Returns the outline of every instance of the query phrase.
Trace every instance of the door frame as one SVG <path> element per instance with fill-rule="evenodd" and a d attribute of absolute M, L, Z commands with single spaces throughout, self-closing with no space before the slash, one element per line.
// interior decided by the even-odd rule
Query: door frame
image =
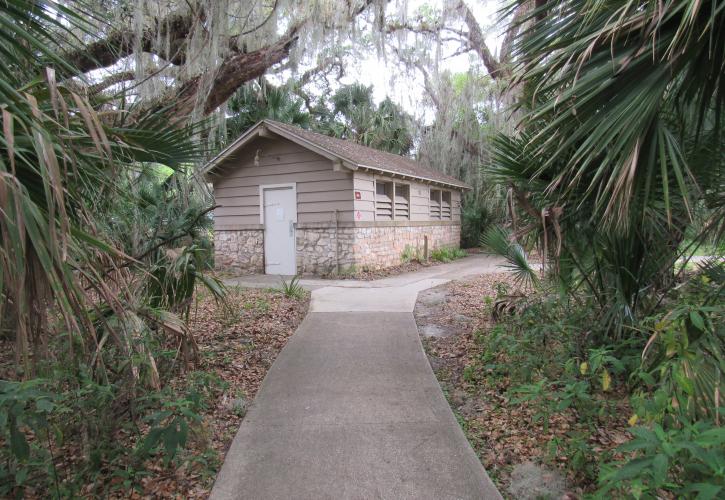
<path fill-rule="evenodd" d="M 259 193 L 260 223 L 263 227 L 263 250 L 265 275 L 266 273 L 266 227 L 264 218 L 265 212 L 264 201 L 264 194 L 265 190 L 278 189 L 291 189 L 294 200 L 294 216 L 292 219 L 294 226 L 293 242 L 295 275 L 297 271 L 296 229 L 298 219 L 296 182 L 292 182 L 290 183 L 264 184 L 259 184 Z"/>

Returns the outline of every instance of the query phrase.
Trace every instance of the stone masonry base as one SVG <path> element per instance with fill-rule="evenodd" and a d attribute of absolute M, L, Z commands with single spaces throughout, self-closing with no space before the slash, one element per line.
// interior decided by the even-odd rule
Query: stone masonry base
<path fill-rule="evenodd" d="M 225 272 L 237 274 L 253 274 L 264 273 L 264 232 L 261 228 L 251 230 L 214 230 L 214 260 L 216 269 Z"/>
<path fill-rule="evenodd" d="M 328 223 L 315 224 L 307 223 L 299 226 L 296 232 L 297 274 L 327 274 L 366 269 L 380 269 L 401 264 L 403 253 L 407 251 L 412 255 L 423 255 L 426 235 L 429 251 L 444 247 L 460 247 L 460 224 L 456 223 L 412 223 L 408 225 L 342 225 L 337 228 Z M 256 228 L 241 230 L 216 230 L 214 238 L 215 244 L 215 266 L 221 271 L 241 274 L 264 273 L 264 230 Z"/>

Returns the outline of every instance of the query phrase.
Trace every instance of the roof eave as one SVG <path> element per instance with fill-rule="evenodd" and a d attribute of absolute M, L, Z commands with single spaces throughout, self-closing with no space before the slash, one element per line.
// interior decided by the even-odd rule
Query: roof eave
<path fill-rule="evenodd" d="M 269 122 L 265 119 L 257 123 L 211 160 L 207 164 L 201 172 L 206 175 L 210 174 L 233 153 L 258 137 L 262 137 L 269 138 L 270 132 L 300 145 L 342 166 L 351 170 L 356 170 L 358 165 L 350 160 L 317 145 L 274 124 Z"/>
<path fill-rule="evenodd" d="M 359 168 L 380 172 L 393 176 L 397 176 L 413 180 L 425 181 L 430 183 L 449 187 L 453 187 L 462 190 L 470 190 L 473 188 L 463 183 L 459 184 L 431 178 L 409 174 L 404 174 L 397 171 L 389 170 L 378 167 L 360 164 Z"/>
<path fill-rule="evenodd" d="M 463 183 L 458 184 L 444 181 L 426 178 L 422 176 L 409 175 L 394 171 L 366 165 L 357 162 L 329 150 L 291 132 L 286 129 L 279 126 L 273 122 L 263 120 L 264 123 L 274 132 L 281 136 L 293 141 L 300 145 L 308 147 L 314 151 L 334 161 L 339 160 L 343 166 L 351 170 L 355 170 L 362 168 L 374 170 L 406 177 L 413 179 L 423 180 L 464 190 L 471 190 L 471 187 Z"/>
<path fill-rule="evenodd" d="M 346 168 L 353 171 L 360 168 L 432 183 L 464 190 L 471 190 L 471 187 L 463 183 L 455 183 L 409 174 L 403 174 L 399 172 L 382 168 L 362 164 L 333 152 L 310 141 L 267 120 L 263 119 L 252 127 L 210 161 L 206 165 L 202 171 L 205 175 L 209 174 L 222 163 L 230 155 L 237 150 L 258 137 L 269 137 L 269 132 L 275 134 L 313 151 L 332 161 L 341 168 Z"/>
<path fill-rule="evenodd" d="M 263 120 L 264 123 L 270 130 L 278 135 L 309 149 L 334 162 L 338 162 L 346 168 L 353 170 L 357 170 L 358 164 L 351 160 L 314 143 L 279 126 L 274 123 Z"/>

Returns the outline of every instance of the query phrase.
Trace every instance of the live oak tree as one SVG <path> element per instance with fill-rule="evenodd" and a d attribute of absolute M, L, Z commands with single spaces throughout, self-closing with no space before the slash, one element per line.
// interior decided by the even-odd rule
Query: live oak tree
<path fill-rule="evenodd" d="M 489 161 L 489 138 L 492 131 L 510 130 L 516 119 L 510 108 L 517 91 L 509 87 L 512 74 L 512 48 L 515 37 L 521 28 L 519 21 L 530 8 L 528 4 L 523 3 L 507 15 L 501 15 L 493 27 L 485 26 L 475 15 L 470 0 L 448 0 L 439 10 L 423 5 L 415 14 L 407 16 L 389 16 L 385 27 L 386 47 L 407 72 L 422 82 L 428 110 L 433 112 L 433 122 L 420 130 L 421 139 L 419 149 L 420 157 L 441 171 L 462 178 L 478 190 L 487 188 L 482 169 Z M 461 74 L 453 74 L 441 68 L 444 61 L 467 54 L 471 63 L 468 71 Z M 499 51 L 487 44 L 486 35 L 492 29 L 503 34 Z M 498 197 L 485 196 L 491 200 Z"/>
<path fill-rule="evenodd" d="M 111 2 L 99 1 L 96 6 L 103 14 L 89 20 L 85 30 L 76 30 L 84 45 L 68 51 L 63 57 L 81 73 L 74 78 L 74 83 L 91 97 L 112 96 L 123 89 L 123 99 L 112 101 L 111 110 L 131 107 L 126 118 L 135 119 L 151 111 L 162 110 L 174 122 L 185 123 L 211 114 L 222 107 L 241 85 L 266 73 L 276 65 L 294 66 L 303 56 L 313 56 L 324 46 L 334 45 L 351 36 L 356 18 L 360 16 L 383 17 L 384 0 L 312 1 L 286 0 L 255 1 L 251 0 L 164 0 L 151 2 L 146 0 L 120 0 Z"/>
<path fill-rule="evenodd" d="M 0 52 L 0 99 L 2 135 L 0 146 L 0 329 L 15 332 L 17 362 L 31 376 L 34 362 L 45 358 L 55 331 L 71 333 L 67 351 L 102 374 L 106 372 L 99 354 L 106 343 L 98 337 L 109 333 L 124 356 L 132 356 L 135 344 L 127 340 L 141 330 L 138 325 L 187 337 L 182 326 L 165 313 L 181 311 L 189 296 L 158 299 L 170 289 L 138 284 L 148 279 L 167 283 L 177 262 L 167 250 L 196 233 L 211 205 L 191 200 L 197 191 L 188 167 L 203 160 L 204 150 L 197 142 L 209 122 L 198 120 L 212 115 L 223 124 L 225 116 L 224 103 L 240 85 L 282 63 L 292 66 L 303 57 L 321 53 L 323 48 L 354 37 L 356 18 L 368 23 L 381 15 L 385 2 L 374 0 L 329 1 L 175 0 L 87 0 L 16 0 L 0 4 Z M 167 180 L 151 205 L 146 190 L 136 190 L 145 168 L 155 163 L 175 169 L 173 182 Z M 142 219 L 136 212 L 152 205 L 176 215 Z M 196 273 L 199 267 L 186 265 L 198 255 L 189 250 L 181 254 L 186 271 Z M 138 372 L 118 371 L 135 384 Z M 145 246 L 129 244 L 129 236 Z M 149 351 L 135 353 L 149 360 Z"/>

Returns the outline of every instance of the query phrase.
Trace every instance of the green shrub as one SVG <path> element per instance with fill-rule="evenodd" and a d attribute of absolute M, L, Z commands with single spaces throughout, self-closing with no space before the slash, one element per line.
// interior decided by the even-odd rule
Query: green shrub
<path fill-rule="evenodd" d="M 505 216 L 505 198 L 495 193 L 469 193 L 464 198 L 461 207 L 461 246 L 464 248 L 471 248 L 479 246 L 479 242 L 482 236 L 488 228 L 504 220 Z"/>
<path fill-rule="evenodd" d="M 723 376 L 725 353 L 725 328 L 722 285 L 724 272 L 722 263 L 711 262 L 701 266 L 701 273 L 694 276 L 671 296 L 659 312 L 643 321 L 640 328 L 649 335 L 642 357 L 642 363 L 630 377 L 636 389 L 631 398 L 634 413 L 631 423 L 641 421 L 644 425 L 632 429 L 633 439 L 621 446 L 620 451 L 633 453 L 627 460 L 609 464 L 604 468 L 600 478 L 600 493 L 624 492 L 636 497 L 660 497 L 662 491 L 680 497 L 714 498 L 721 497 L 725 488 L 725 428 L 721 427 Z"/>
<path fill-rule="evenodd" d="M 304 289 L 300 283 L 300 276 L 294 276 L 288 281 L 286 280 L 282 280 L 281 290 L 284 295 L 289 298 L 300 299 L 304 297 L 305 293 Z"/>
<path fill-rule="evenodd" d="M 463 249 L 452 247 L 442 247 L 432 251 L 430 257 L 432 260 L 446 263 L 466 256 L 467 252 Z"/>
<path fill-rule="evenodd" d="M 682 419 L 679 426 L 666 429 L 656 423 L 649 427 L 636 427 L 631 430 L 633 438 L 618 449 L 623 452 L 634 452 L 634 457 L 624 462 L 604 467 L 601 474 L 599 495 L 603 495 L 615 492 L 628 494 L 636 498 L 661 498 L 663 490 L 678 497 L 705 499 L 720 498 L 725 488 L 725 428 L 706 421 L 692 423 Z"/>
<path fill-rule="evenodd" d="M 34 379 L 23 382 L 0 381 L 0 434 L 4 443 L 0 464 L 0 495 L 6 498 L 12 496 L 13 491 L 24 488 L 30 477 L 34 483 L 49 486 L 56 473 L 49 450 L 45 445 L 52 430 L 48 417 L 56 409 L 57 397 L 45 389 L 46 381 L 41 379 Z M 31 431 L 35 439 L 28 439 L 28 431 Z"/>
<path fill-rule="evenodd" d="M 401 255 L 401 263 L 407 263 L 415 261 L 420 262 L 424 259 L 419 248 L 418 247 L 414 247 L 410 245 L 406 245 Z"/>
<path fill-rule="evenodd" d="M 139 394 L 132 396 L 119 384 L 102 384 L 94 381 L 82 372 L 78 373 L 59 365 L 49 378 L 18 382 L 0 381 L 0 441 L 8 444 L 0 449 L 0 497 L 23 497 L 28 492 L 40 493 L 54 497 L 77 497 L 88 484 L 97 484 L 91 496 L 107 496 L 110 488 L 123 488 L 125 492 L 140 487 L 140 480 L 150 474 L 145 461 L 160 454 L 167 464 L 173 460 L 180 464 L 189 461 L 199 462 L 199 457 L 181 453 L 189 444 L 192 437 L 203 460 L 213 466 L 215 453 L 207 438 L 202 440 L 202 413 L 209 410 L 209 405 L 228 385 L 214 373 L 194 371 L 187 374 L 185 387 L 175 388 L 168 386 L 158 390 L 139 390 Z M 66 445 L 80 454 L 73 467 L 67 470 L 57 470 L 56 466 Z M 137 446 L 132 449 L 116 439 L 118 431 L 137 437 Z M 97 481 L 98 477 L 108 478 L 108 468 L 124 480 L 112 487 L 108 482 Z M 119 419 L 117 411 L 122 405 L 133 409 L 135 419 Z M 147 424 L 139 427 L 138 421 Z"/>
<path fill-rule="evenodd" d="M 547 281 L 543 282 L 511 316 L 506 316 L 488 331 L 475 337 L 480 346 L 477 371 L 485 374 L 482 383 L 508 387 L 511 405 L 527 404 L 534 410 L 533 419 L 547 431 L 552 414 L 575 409 L 578 429 L 553 438 L 544 451 L 550 456 L 567 455 L 567 469 L 591 483 L 598 478 L 598 496 L 611 495 L 653 498 L 662 492 L 679 497 L 713 498 L 721 495 L 725 484 L 724 432 L 716 423 L 721 414 L 722 377 L 725 342 L 722 265 L 710 263 L 665 298 L 655 314 L 633 325 L 624 337 L 611 336 L 607 324 L 598 321 L 593 299 L 581 292 L 574 295 L 562 294 Z M 632 429 L 633 439 L 621 447 L 620 451 L 628 454 L 627 459 L 609 463 L 612 451 L 594 450 L 580 434 L 586 430 L 601 428 L 618 409 L 614 402 L 627 393 L 633 413 L 630 423 L 643 425 Z M 498 294 L 507 294 L 509 290 L 501 289 Z"/>

